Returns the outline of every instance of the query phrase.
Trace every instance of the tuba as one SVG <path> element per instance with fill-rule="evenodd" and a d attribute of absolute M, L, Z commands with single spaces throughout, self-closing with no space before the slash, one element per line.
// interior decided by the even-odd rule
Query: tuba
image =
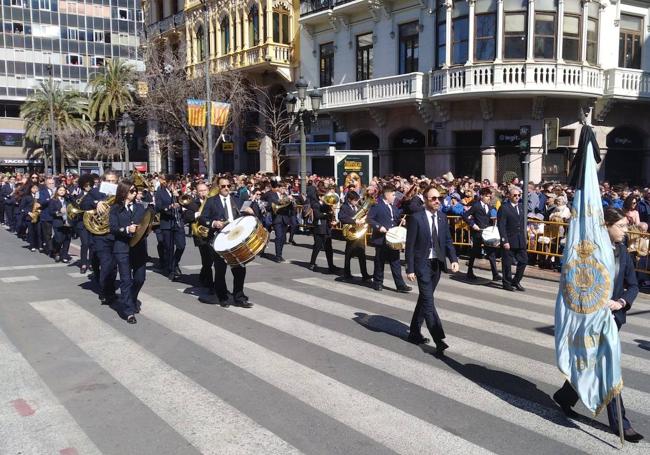
<path fill-rule="evenodd" d="M 369 225 L 366 223 L 362 225 L 352 224 L 346 224 L 342 230 L 342 234 L 345 239 L 349 241 L 358 240 L 364 237 L 368 231 Z M 367 196 L 363 204 L 353 218 L 355 222 L 366 217 L 371 206 L 375 204 L 376 200 Z"/>
<path fill-rule="evenodd" d="M 152 184 L 146 180 L 143 176 L 138 170 L 134 170 L 132 174 L 132 181 L 134 186 L 141 191 L 146 190 L 150 193 L 154 192 Z"/>
<path fill-rule="evenodd" d="M 275 214 L 280 210 L 289 206 L 292 202 L 290 198 L 288 196 L 284 195 L 277 203 L 271 203 L 273 215 L 274 214 Z"/>
<path fill-rule="evenodd" d="M 337 206 L 339 203 L 340 199 L 337 193 L 333 192 L 330 192 L 323 196 L 323 202 L 327 205 L 331 206 L 332 207 Z"/>
<path fill-rule="evenodd" d="M 83 223 L 87 230 L 94 235 L 104 235 L 108 234 L 110 229 L 109 224 L 109 209 L 105 214 L 101 215 L 95 210 L 86 211 L 83 216 Z M 115 196 L 109 196 L 104 202 L 111 206 L 115 203 Z"/>
<path fill-rule="evenodd" d="M 199 238 L 207 239 L 209 236 L 210 229 L 204 226 L 202 226 L 196 221 L 191 224 L 191 230 L 192 236 Z M 219 194 L 219 188 L 215 186 L 215 187 L 211 189 L 206 198 L 201 204 L 199 211 L 199 217 L 202 213 L 205 205 L 208 199 L 215 196 Z"/>

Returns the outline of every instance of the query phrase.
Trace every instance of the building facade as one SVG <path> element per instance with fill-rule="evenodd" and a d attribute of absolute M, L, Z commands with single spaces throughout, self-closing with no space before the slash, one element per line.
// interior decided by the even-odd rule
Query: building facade
<path fill-rule="evenodd" d="M 165 45 L 183 49 L 188 77 L 202 77 L 206 57 L 209 61 L 212 73 L 235 70 L 242 71 L 251 86 L 263 87 L 272 96 L 281 96 L 292 84 L 299 59 L 297 42 L 298 30 L 297 18 L 298 2 L 287 0 L 208 0 L 207 5 L 207 24 L 204 4 L 198 0 L 155 0 L 145 2 L 145 11 L 148 39 L 160 45 L 162 39 Z M 236 122 L 228 131 L 223 131 L 226 140 L 219 143 L 215 153 L 215 170 L 248 173 L 273 171 L 273 151 L 269 140 L 261 134 L 259 126 L 264 120 L 253 108 L 240 122 Z M 181 154 L 168 162 L 168 169 L 172 171 L 195 172 L 205 172 L 204 165 L 194 144 L 183 137 Z M 157 136 L 165 133 L 152 121 L 150 125 L 150 144 L 155 144 Z M 208 49 L 203 45 L 207 33 Z"/>
<path fill-rule="evenodd" d="M 313 131 L 322 139 L 325 134 L 341 148 L 375 150 L 375 174 L 438 175 L 448 172 L 499 181 L 511 171 L 521 176 L 518 148 L 520 125 L 531 125 L 531 180 L 566 180 L 569 160 L 577 145 L 581 119 L 594 125 L 604 161 L 600 168 L 601 178 L 616 182 L 650 184 L 650 50 L 645 45 L 650 28 L 649 1 L 619 0 L 394 0 L 312 0 L 301 3 L 301 74 L 323 93 L 322 110 L 332 118 L 332 129 Z M 558 147 L 543 153 L 544 119 L 559 118 Z"/>
<path fill-rule="evenodd" d="M 20 117 L 20 107 L 28 95 L 43 81 L 47 81 L 50 76 L 64 88 L 87 91 L 89 81 L 109 59 L 120 58 L 131 62 L 140 68 L 138 35 L 142 27 L 142 13 L 139 0 L 3 0 L 2 13 L 3 28 L 0 34 L 0 170 L 26 169 L 31 167 L 42 168 L 42 161 L 28 159 L 25 154 L 28 148 L 34 146 L 25 142 L 24 125 Z"/>

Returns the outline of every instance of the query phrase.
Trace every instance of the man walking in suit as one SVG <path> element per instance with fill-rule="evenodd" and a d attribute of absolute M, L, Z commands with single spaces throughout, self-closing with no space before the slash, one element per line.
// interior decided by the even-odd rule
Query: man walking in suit
<path fill-rule="evenodd" d="M 523 208 L 519 203 L 522 193 L 520 188 L 514 186 L 510 188 L 508 200 L 503 203 L 498 212 L 497 216 L 499 232 L 501 237 L 502 253 L 502 265 L 503 289 L 510 291 L 518 290 L 523 292 L 525 290 L 520 283 L 526 267 L 528 258 L 527 253 L 526 228 L 524 218 Z M 514 278 L 512 276 L 511 266 L 515 260 L 517 262 L 516 271 Z"/>
<path fill-rule="evenodd" d="M 349 280 L 353 279 L 350 266 L 352 257 L 358 257 L 363 281 L 370 281 L 373 277 L 368 274 L 366 264 L 365 241 L 365 235 L 360 238 L 355 240 L 346 240 L 345 256 L 344 263 L 344 279 Z M 359 204 L 360 197 L 356 191 L 350 190 L 346 196 L 346 201 L 341 207 L 338 214 L 339 221 L 344 225 L 353 225 L 359 227 L 363 226 L 366 222 L 365 217 L 359 219 L 355 219 L 360 209 Z"/>
<path fill-rule="evenodd" d="M 275 233 L 275 261 L 279 263 L 286 262 L 282 256 L 284 246 L 286 242 L 286 233 L 291 221 L 291 213 L 293 202 L 286 207 L 278 208 L 273 214 L 272 222 Z M 267 196 L 267 200 L 270 209 L 273 204 L 277 204 L 285 197 L 289 197 L 286 193 L 286 189 L 275 180 L 270 183 L 272 188 Z"/>
<path fill-rule="evenodd" d="M 452 272 L 458 272 L 459 266 L 446 217 L 440 210 L 442 198 L 435 186 L 429 186 L 423 191 L 425 210 L 417 212 L 410 216 L 408 221 L 406 247 L 406 264 L 407 280 L 418 282 L 419 296 L 411 323 L 408 337 L 408 341 L 415 344 L 427 344 L 430 340 L 421 335 L 421 327 L 424 320 L 436 345 L 438 354 L 442 353 L 448 346 L 443 340 L 445 336 L 441 321 L 435 308 L 433 296 L 442 271 L 447 271 L 445 258 L 449 258 Z"/>
<path fill-rule="evenodd" d="M 47 256 L 52 256 L 53 248 L 53 229 L 52 225 L 53 219 L 48 207 L 49 204 L 56 190 L 54 178 L 52 177 L 46 177 L 45 186 L 40 189 L 38 201 L 41 206 L 40 226 L 41 228 L 41 238 L 44 245 L 44 251 Z"/>
<path fill-rule="evenodd" d="M 170 174 L 165 178 L 165 183 L 161 185 L 155 194 L 155 203 L 156 209 L 160 214 L 160 226 L 159 228 L 162 233 L 164 251 L 163 270 L 170 280 L 175 281 L 180 277 L 181 271 L 179 266 L 186 244 L 184 226 L 184 222 L 182 216 L 182 208 L 178 201 L 180 194 L 176 176 Z"/>
<path fill-rule="evenodd" d="M 395 197 L 395 188 L 389 184 L 384 186 L 382 191 L 383 197 L 379 199 L 377 203 L 370 208 L 367 219 L 369 225 L 372 229 L 372 233 L 371 242 L 375 248 L 374 268 L 373 279 L 373 288 L 378 291 L 383 290 L 383 279 L 385 262 L 389 262 L 393 278 L 398 292 L 408 293 L 413 289 L 405 283 L 401 274 L 400 251 L 392 249 L 386 245 L 386 234 L 389 229 L 400 224 L 400 210 L 394 205 Z"/>
<path fill-rule="evenodd" d="M 492 193 L 490 188 L 482 188 L 479 192 L 480 200 L 473 203 L 471 207 L 461 215 L 471 228 L 472 244 L 468 266 L 467 277 L 470 281 L 477 278 L 473 272 L 473 266 L 476 258 L 481 256 L 481 247 L 483 247 L 488 258 L 493 276 L 492 281 L 497 281 L 502 279 L 497 270 L 496 263 L 496 249 L 485 245 L 482 236 L 482 230 L 492 225 L 491 214 L 492 207 L 490 205 Z"/>

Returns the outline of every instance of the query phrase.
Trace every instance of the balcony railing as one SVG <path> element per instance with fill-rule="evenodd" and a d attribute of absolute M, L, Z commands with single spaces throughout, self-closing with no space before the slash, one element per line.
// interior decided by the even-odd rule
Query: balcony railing
<path fill-rule="evenodd" d="M 301 1 L 300 8 L 300 17 L 315 13 L 331 9 L 337 6 L 352 2 L 357 0 L 307 0 L 305 1 Z"/>
<path fill-rule="evenodd" d="M 184 24 L 185 18 L 184 12 L 180 12 L 173 15 L 165 18 L 157 22 L 153 23 L 146 27 L 148 37 L 153 37 L 164 33 L 175 28 L 180 26 Z"/>
<path fill-rule="evenodd" d="M 243 68 L 263 63 L 267 63 L 277 65 L 290 65 L 292 56 L 292 46 L 283 44 L 273 43 L 260 45 L 244 50 L 239 50 L 223 56 L 217 57 L 213 63 L 213 71 L 223 71 L 234 68 Z"/>
<path fill-rule="evenodd" d="M 449 68 L 430 72 L 429 97 L 470 93 L 523 91 L 527 92 L 546 91 L 580 94 L 587 96 L 601 96 L 604 91 L 604 75 L 601 69 L 574 64 L 550 63 L 493 63 Z"/>
<path fill-rule="evenodd" d="M 635 99 L 642 98 L 650 98 L 650 73 L 641 70 L 622 68 L 613 68 L 605 71 L 605 95 L 616 97 Z"/>
<path fill-rule="evenodd" d="M 323 96 L 322 105 L 323 109 L 337 109 L 354 108 L 365 105 L 396 103 L 407 101 L 421 101 L 425 93 L 424 86 L 424 74 L 418 72 L 351 83 L 331 86 L 322 88 Z"/>

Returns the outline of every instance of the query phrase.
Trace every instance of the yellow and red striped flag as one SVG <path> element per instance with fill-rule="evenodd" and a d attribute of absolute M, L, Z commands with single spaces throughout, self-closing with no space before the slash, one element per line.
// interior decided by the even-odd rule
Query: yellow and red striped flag
<path fill-rule="evenodd" d="M 206 123 L 206 103 L 204 100 L 194 99 L 187 99 L 188 120 L 189 126 L 200 127 L 205 127 Z"/>
<path fill-rule="evenodd" d="M 213 101 L 211 108 L 211 124 L 215 126 L 219 126 L 224 127 L 228 119 L 230 107 L 230 103 L 216 102 Z"/>

